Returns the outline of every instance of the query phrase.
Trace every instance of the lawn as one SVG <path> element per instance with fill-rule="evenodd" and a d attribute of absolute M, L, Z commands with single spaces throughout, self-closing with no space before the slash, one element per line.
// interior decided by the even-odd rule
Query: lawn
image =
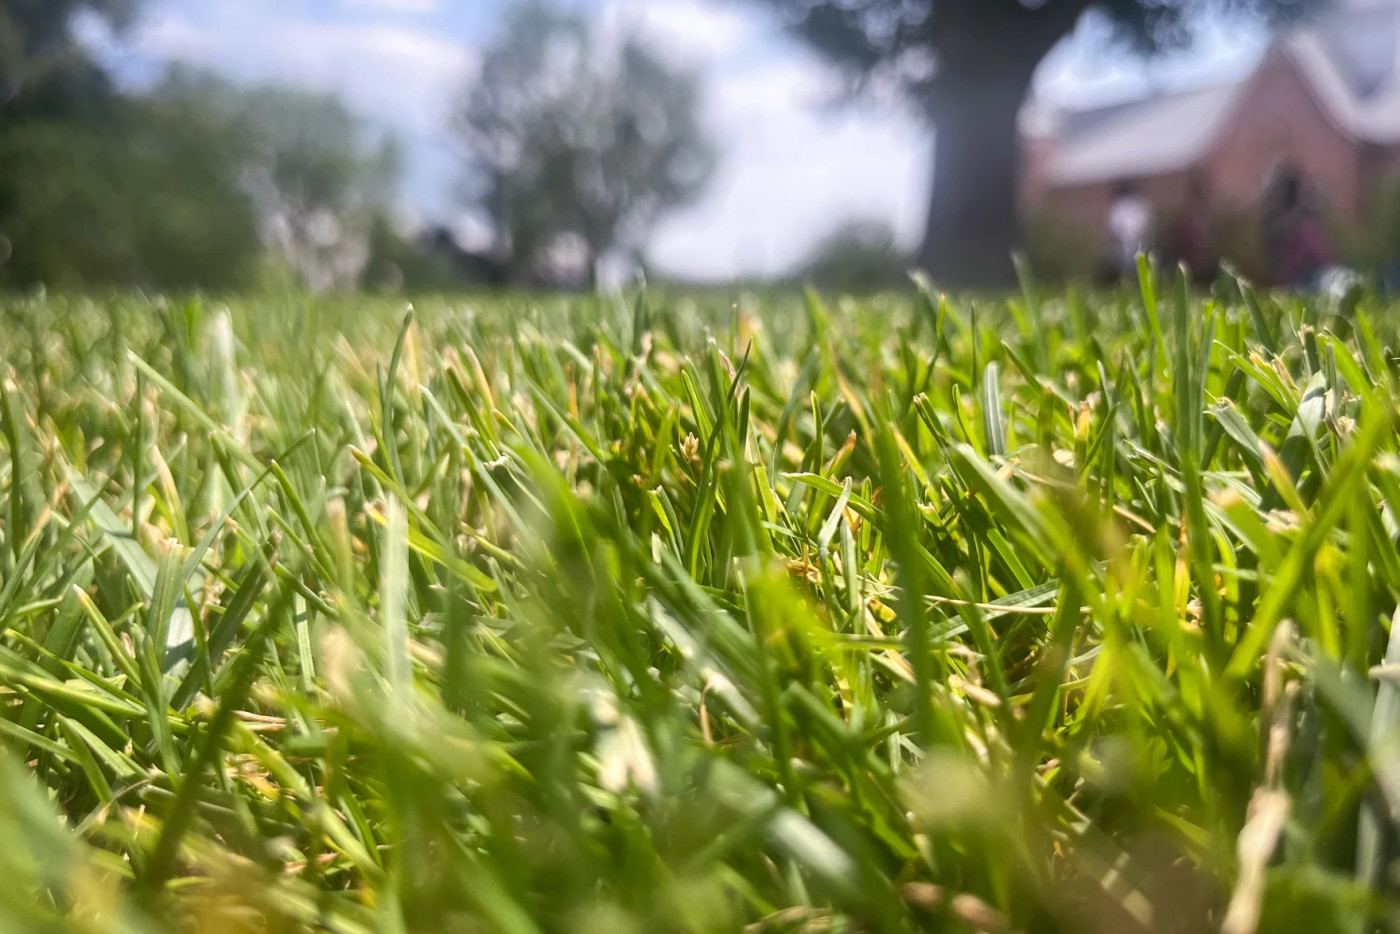
<path fill-rule="evenodd" d="M 1202 296 L 1146 269 L 1141 287 L 1093 296 L 1028 288 L 1007 298 L 649 295 L 420 301 L 251 297 L 230 303 L 52 297 L 0 301 L 0 873 L 0 927 L 18 931 L 647 932 L 770 931 L 1363 931 L 1400 929 L 1400 629 L 1390 630 L 1400 592 L 1400 456 L 1395 387 L 1400 311 L 1377 296 L 1270 297 L 1231 281 Z"/>

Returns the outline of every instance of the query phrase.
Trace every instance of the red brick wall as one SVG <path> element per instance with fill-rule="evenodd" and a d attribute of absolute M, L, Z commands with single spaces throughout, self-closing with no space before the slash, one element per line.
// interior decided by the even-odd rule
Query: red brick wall
<path fill-rule="evenodd" d="M 1027 136 L 1020 139 L 1020 184 L 1018 194 L 1019 203 L 1023 213 L 1037 209 L 1044 202 L 1049 186 L 1048 173 L 1055 146 L 1055 140 L 1041 136 Z"/>
<path fill-rule="evenodd" d="M 1238 209 L 1254 204 L 1261 193 L 1271 168 L 1282 161 L 1294 165 L 1337 220 L 1346 223 L 1354 222 L 1362 203 L 1360 148 L 1333 123 L 1291 61 L 1279 50 L 1270 51 L 1252 79 L 1230 121 L 1225 135 L 1205 160 L 1204 168 L 1223 207 Z"/>
<path fill-rule="evenodd" d="M 1094 184 L 1057 189 L 1047 192 L 1038 208 L 1079 227 L 1097 230 L 1105 229 L 1108 213 L 1114 199 L 1114 192 L 1119 179 Z M 1189 190 L 1190 172 L 1183 172 L 1138 179 L 1142 195 L 1151 206 L 1159 222 L 1164 222 L 1177 212 L 1186 199 Z"/>

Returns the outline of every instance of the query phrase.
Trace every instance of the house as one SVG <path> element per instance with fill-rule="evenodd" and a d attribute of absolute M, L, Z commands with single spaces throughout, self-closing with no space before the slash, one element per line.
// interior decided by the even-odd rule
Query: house
<path fill-rule="evenodd" d="M 1306 26 L 1277 36 L 1254 68 L 1243 80 L 1078 112 L 1056 112 L 1032 101 L 1021 114 L 1022 155 L 1021 200 L 1024 213 L 1041 212 L 1091 231 L 1102 231 L 1118 185 L 1132 181 L 1160 221 L 1181 210 L 1194 193 L 1205 193 L 1216 216 L 1256 213 L 1265 185 L 1284 166 L 1304 182 L 1334 224 L 1363 224 L 1381 186 L 1400 175 L 1400 1 L 1348 0 Z"/>

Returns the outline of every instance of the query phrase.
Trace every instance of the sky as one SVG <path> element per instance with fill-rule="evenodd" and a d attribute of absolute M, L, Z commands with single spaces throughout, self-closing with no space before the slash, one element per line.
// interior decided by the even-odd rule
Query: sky
<path fill-rule="evenodd" d="M 753 0 L 573 0 L 608 28 L 635 31 L 676 64 L 695 71 L 702 81 L 703 119 L 723 154 L 714 180 L 702 199 L 662 220 L 648 246 L 649 259 L 661 272 L 708 280 L 783 273 L 799 262 L 819 239 L 847 219 L 889 222 L 903 244 L 913 246 L 921 233 L 934 152 L 930 129 L 892 102 L 831 105 L 840 83 L 832 69 L 791 38 Z M 464 155 L 446 129 L 449 115 L 472 78 L 481 50 L 493 40 L 509 0 L 147 0 L 145 16 L 133 32 L 116 40 L 91 27 L 89 37 L 124 82 L 136 88 L 151 81 L 171 62 L 197 64 L 242 82 L 279 81 L 338 94 L 366 120 L 398 137 L 407 158 L 400 199 L 405 215 L 421 223 L 449 223 L 471 231 L 470 210 L 458 199 L 456 182 Z M 1066 106 L 1082 106 L 1143 93 L 1151 88 L 1214 80 L 1242 72 L 1262 44 L 1257 34 L 1212 26 L 1192 53 L 1147 63 L 1103 53 L 1093 21 L 1048 58 L 1037 78 L 1037 97 Z"/>

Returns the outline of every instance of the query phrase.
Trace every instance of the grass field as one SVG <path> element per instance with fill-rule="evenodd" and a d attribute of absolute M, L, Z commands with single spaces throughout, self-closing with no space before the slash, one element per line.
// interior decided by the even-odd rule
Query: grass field
<path fill-rule="evenodd" d="M 650 932 L 759 931 L 1359 931 L 1400 929 L 1400 628 L 1390 629 L 1400 591 L 1400 459 L 1395 386 L 1400 312 L 1375 297 L 1277 299 L 1226 286 L 1209 300 L 1147 273 L 1140 295 L 1025 294 L 976 304 L 924 295 L 824 302 L 814 296 L 461 299 L 420 304 L 412 320 L 392 301 L 250 298 L 233 304 L 11 299 L 0 305 L 0 741 L 0 928 L 18 931 Z"/>

